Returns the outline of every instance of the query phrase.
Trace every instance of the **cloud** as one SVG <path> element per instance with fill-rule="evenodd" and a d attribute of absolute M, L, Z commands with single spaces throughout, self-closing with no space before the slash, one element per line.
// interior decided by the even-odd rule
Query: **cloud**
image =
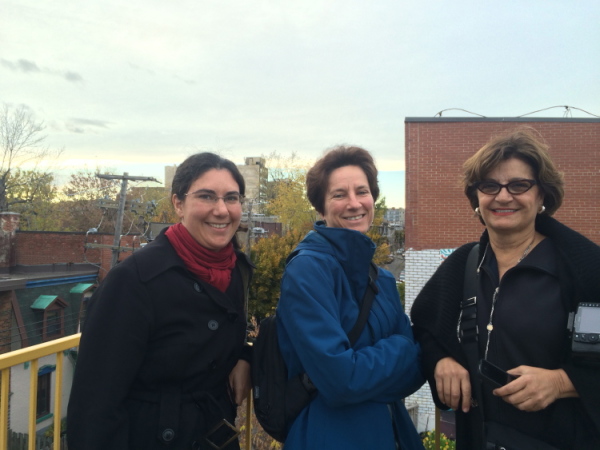
<path fill-rule="evenodd" d="M 73 82 L 82 82 L 83 80 L 82 76 L 77 73 L 69 71 L 64 74 L 64 78 L 68 81 Z"/>
<path fill-rule="evenodd" d="M 14 71 L 18 71 L 26 73 L 40 73 L 54 76 L 58 76 L 63 78 L 70 82 L 83 82 L 83 77 L 78 73 L 71 71 L 64 72 L 59 70 L 55 70 L 47 68 L 40 68 L 35 62 L 24 59 L 19 59 L 14 62 L 4 59 L 0 59 L 0 63 L 2 66 Z"/>
<path fill-rule="evenodd" d="M 101 120 L 88 119 L 80 118 L 70 118 L 65 124 L 66 129 L 71 132 L 81 134 L 90 132 L 95 133 L 99 127 L 105 129 L 109 128 L 110 122 Z"/>

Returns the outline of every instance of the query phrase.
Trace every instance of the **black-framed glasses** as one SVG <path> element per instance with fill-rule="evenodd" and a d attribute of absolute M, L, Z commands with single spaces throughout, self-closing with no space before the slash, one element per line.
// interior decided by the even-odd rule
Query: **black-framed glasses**
<path fill-rule="evenodd" d="M 244 203 L 244 196 L 239 193 L 235 192 L 229 193 L 223 196 L 217 196 L 214 192 L 203 190 L 199 190 L 191 193 L 186 193 L 185 196 L 189 196 L 203 203 L 208 204 L 215 205 L 221 198 L 226 205 L 236 205 Z"/>
<path fill-rule="evenodd" d="M 482 181 L 474 183 L 474 187 L 478 189 L 481 192 L 487 195 L 496 195 L 500 192 L 502 188 L 506 188 L 509 193 L 513 195 L 517 195 L 525 193 L 538 183 L 536 180 L 528 179 L 518 180 L 512 181 L 506 184 L 501 184 L 494 181 Z"/>

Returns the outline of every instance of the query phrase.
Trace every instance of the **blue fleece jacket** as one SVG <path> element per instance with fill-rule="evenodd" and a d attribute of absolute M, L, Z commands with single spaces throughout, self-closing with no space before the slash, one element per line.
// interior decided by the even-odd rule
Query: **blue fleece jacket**
<path fill-rule="evenodd" d="M 377 282 L 378 290 L 367 324 L 354 347 L 350 345 L 347 334 L 356 322 L 360 310 L 359 301 L 363 296 L 368 284 L 369 265 L 375 250 L 375 244 L 365 235 L 354 230 L 327 227 L 319 222 L 297 247 L 298 252 L 288 263 L 282 280 L 281 295 L 277 311 L 280 346 L 291 377 L 305 371 L 318 389 L 317 396 L 292 424 L 285 445 L 285 450 L 308 449 L 361 449 L 395 450 L 395 433 L 403 450 L 424 448 L 401 400 L 416 391 L 424 382 L 419 363 L 420 348 L 414 340 L 409 320 L 402 309 L 394 278 L 390 272 L 380 268 Z"/>

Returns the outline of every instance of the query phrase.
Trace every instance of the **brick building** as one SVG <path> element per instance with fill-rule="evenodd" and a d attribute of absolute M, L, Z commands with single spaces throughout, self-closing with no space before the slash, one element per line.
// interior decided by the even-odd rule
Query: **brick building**
<path fill-rule="evenodd" d="M 491 136 L 523 126 L 531 127 L 538 131 L 549 146 L 549 151 L 558 169 L 564 173 L 565 193 L 563 204 L 554 217 L 600 245 L 600 203 L 597 199 L 600 186 L 600 119 L 562 118 L 405 118 L 406 197 L 405 227 L 406 269 L 406 303 L 408 311 L 418 293 L 442 260 L 458 246 L 478 239 L 483 230 L 460 186 L 462 164 L 489 140 Z M 408 400 L 419 403 L 419 429 L 432 429 L 434 425 L 434 408 L 427 385 Z"/>

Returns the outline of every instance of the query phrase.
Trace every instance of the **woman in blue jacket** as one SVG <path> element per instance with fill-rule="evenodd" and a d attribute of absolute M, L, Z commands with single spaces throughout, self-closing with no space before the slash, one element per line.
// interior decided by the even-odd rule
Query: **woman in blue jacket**
<path fill-rule="evenodd" d="M 380 269 L 377 281 L 378 293 L 372 306 L 367 324 L 355 345 L 351 346 L 347 335 L 357 320 L 361 300 L 368 285 L 370 263 L 377 246 L 365 234 L 371 226 L 374 218 L 374 204 L 379 194 L 377 171 L 371 156 L 366 150 L 356 147 L 338 147 L 329 151 L 307 173 L 307 197 L 324 220 L 317 223 L 298 246 L 287 266 L 282 280 L 281 295 L 277 312 L 280 347 L 291 377 L 306 372 L 318 390 L 318 394 L 293 422 L 285 443 L 285 450 L 306 449 L 422 449 L 422 443 L 401 400 L 416 391 L 424 382 L 419 366 L 420 348 L 413 338 L 409 320 L 402 308 L 394 279 L 390 272 Z"/>

